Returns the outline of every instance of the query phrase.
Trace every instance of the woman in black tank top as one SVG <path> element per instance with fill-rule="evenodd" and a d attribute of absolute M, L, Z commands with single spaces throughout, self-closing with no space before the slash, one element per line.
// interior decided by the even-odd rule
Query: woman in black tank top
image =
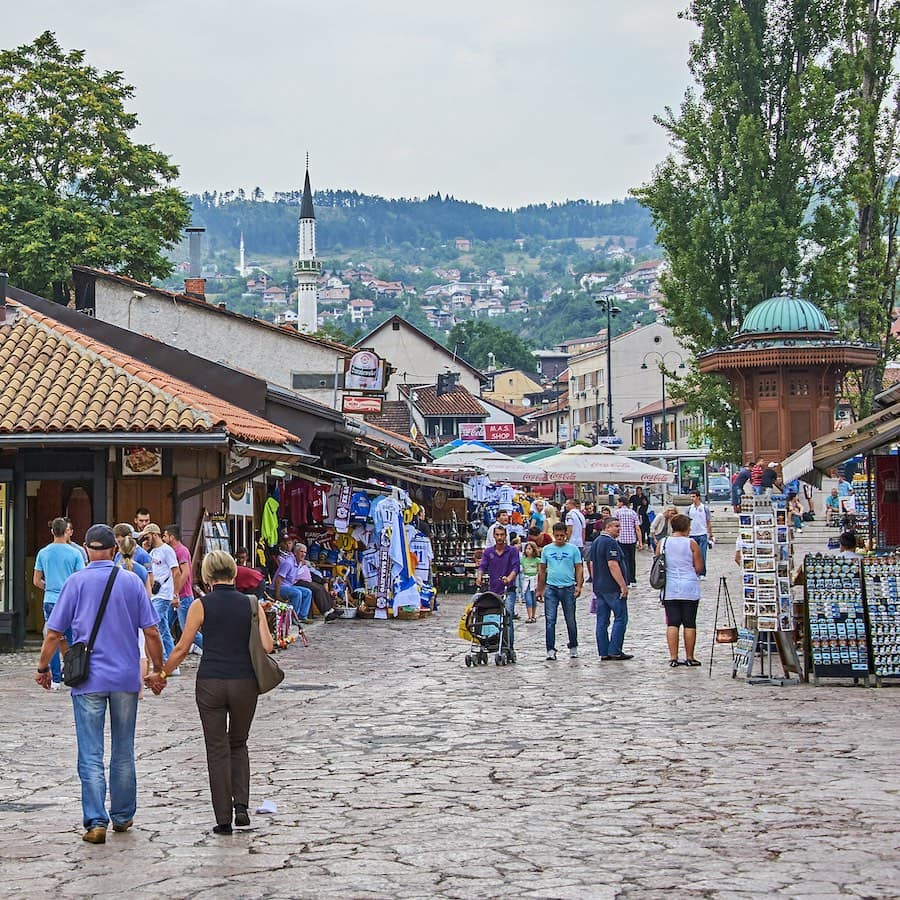
<path fill-rule="evenodd" d="M 211 796 L 216 822 L 213 831 L 218 834 L 232 834 L 232 815 L 236 826 L 247 826 L 251 823 L 248 815 L 250 774 L 247 740 L 258 700 L 258 686 L 249 651 L 250 628 L 252 621 L 249 597 L 233 588 L 237 564 L 225 551 L 213 551 L 203 559 L 202 580 L 210 589 L 200 602 L 191 604 L 182 635 L 161 671 L 149 677 L 147 683 L 158 694 L 169 675 L 187 656 L 196 633 L 203 627 L 203 653 L 197 675 L 195 695 L 205 739 Z M 273 652 L 273 643 L 264 614 L 258 616 L 261 641 L 267 652 Z"/>

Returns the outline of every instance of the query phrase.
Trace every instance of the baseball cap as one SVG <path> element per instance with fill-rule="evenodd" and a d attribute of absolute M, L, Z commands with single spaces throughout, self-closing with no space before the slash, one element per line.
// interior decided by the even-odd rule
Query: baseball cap
<path fill-rule="evenodd" d="M 161 534 L 161 529 L 157 524 L 151 523 L 146 525 L 142 532 L 141 531 L 140 536 L 146 536 L 150 534 Z"/>
<path fill-rule="evenodd" d="M 88 529 L 85 536 L 85 546 L 94 550 L 113 549 L 116 545 L 115 535 L 112 528 L 105 524 L 95 524 Z"/>
<path fill-rule="evenodd" d="M 770 462 L 768 465 L 769 468 L 773 468 L 777 467 L 777 463 L 773 461 L 774 462 Z"/>

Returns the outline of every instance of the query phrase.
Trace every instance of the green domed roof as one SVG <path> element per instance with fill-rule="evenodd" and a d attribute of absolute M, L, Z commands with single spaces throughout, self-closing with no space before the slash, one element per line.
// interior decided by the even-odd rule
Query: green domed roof
<path fill-rule="evenodd" d="M 737 335 L 773 334 L 805 332 L 810 333 L 834 333 L 834 330 L 821 310 L 814 304 L 806 300 L 788 296 L 776 296 L 759 303 L 747 314 Z"/>

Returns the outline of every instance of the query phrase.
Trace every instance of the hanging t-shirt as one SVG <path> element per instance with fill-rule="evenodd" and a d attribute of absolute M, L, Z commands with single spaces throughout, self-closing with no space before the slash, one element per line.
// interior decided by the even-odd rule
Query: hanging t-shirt
<path fill-rule="evenodd" d="M 371 503 L 367 494 L 363 491 L 358 491 L 353 493 L 350 503 L 350 521 L 355 522 L 365 522 L 369 516 Z"/>
<path fill-rule="evenodd" d="M 375 582 L 378 578 L 379 556 L 379 552 L 378 548 L 374 548 L 364 551 L 360 555 L 360 565 L 363 579 L 367 584 Z"/>
<path fill-rule="evenodd" d="M 469 480 L 469 485 L 471 489 L 471 499 L 475 502 L 485 502 L 488 498 L 488 489 L 492 483 L 486 475 L 480 475 L 474 477 Z"/>
<path fill-rule="evenodd" d="M 395 523 L 399 514 L 400 508 L 399 503 L 391 498 L 385 497 L 382 501 L 373 504 L 371 510 L 371 515 L 375 524 L 375 528 L 376 534 L 380 537 L 386 525 Z"/>
<path fill-rule="evenodd" d="M 498 510 L 503 511 L 512 512 L 514 508 L 514 500 L 515 492 L 511 485 L 505 484 L 499 488 L 497 498 Z"/>
<path fill-rule="evenodd" d="M 428 582 L 430 579 L 430 568 L 434 558 L 433 550 L 431 540 L 426 536 L 420 532 L 416 532 L 409 542 L 409 549 L 415 556 L 417 561 L 415 572 L 415 577 L 422 582 Z"/>

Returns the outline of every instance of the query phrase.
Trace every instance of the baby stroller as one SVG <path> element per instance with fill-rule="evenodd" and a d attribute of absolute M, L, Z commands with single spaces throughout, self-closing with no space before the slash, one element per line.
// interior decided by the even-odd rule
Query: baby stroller
<path fill-rule="evenodd" d="M 494 653 L 495 665 L 502 666 L 516 662 L 516 653 L 509 645 L 510 618 L 505 608 L 503 599 L 493 592 L 485 592 L 475 596 L 466 621 L 466 626 L 472 637 L 470 650 L 465 657 L 466 666 L 487 665 L 489 654 Z"/>

